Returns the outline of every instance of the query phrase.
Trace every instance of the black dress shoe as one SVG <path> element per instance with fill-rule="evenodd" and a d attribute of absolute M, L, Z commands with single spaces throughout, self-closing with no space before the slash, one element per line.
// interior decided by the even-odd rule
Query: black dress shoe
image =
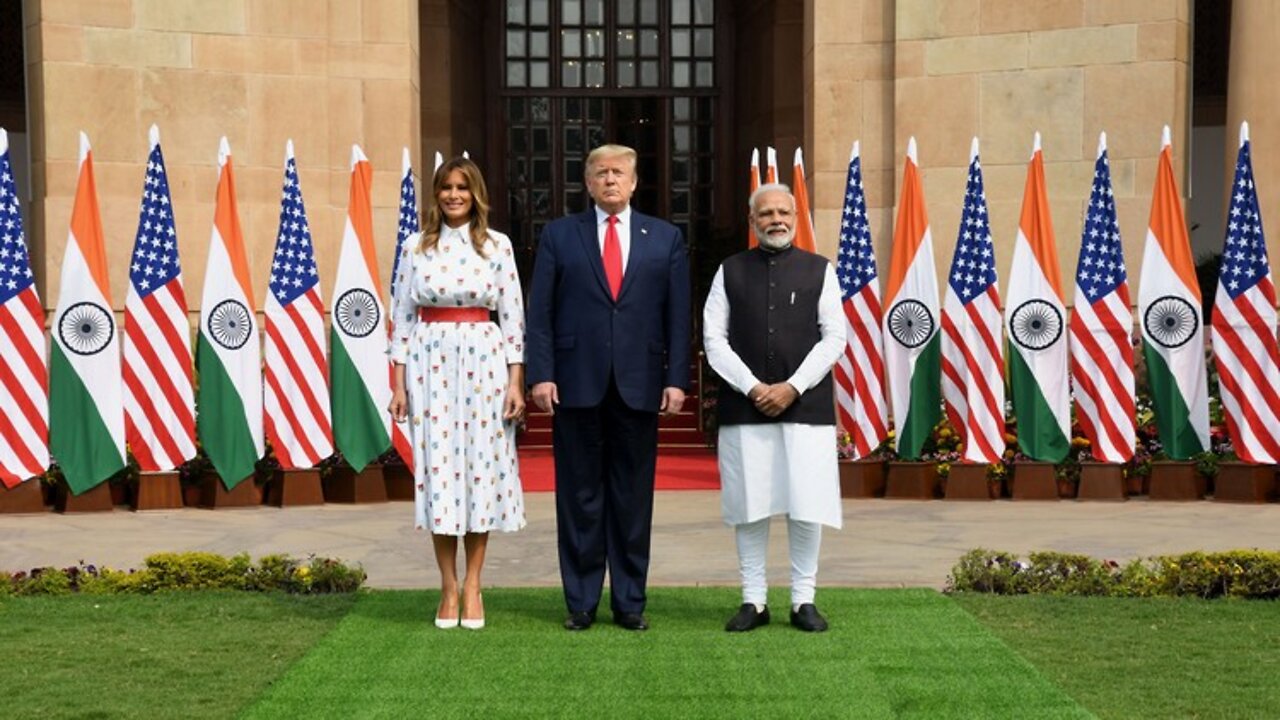
<path fill-rule="evenodd" d="M 770 623 L 770 616 L 767 606 L 761 611 L 757 611 L 754 603 L 743 603 L 737 612 L 728 622 L 725 627 L 726 632 L 746 632 Z"/>
<path fill-rule="evenodd" d="M 814 604 L 806 603 L 799 606 L 798 610 L 793 610 L 790 615 L 790 624 L 797 628 L 809 632 L 825 632 L 828 628 L 828 624 L 825 618 L 819 613 Z"/>
<path fill-rule="evenodd" d="M 624 629 L 636 631 L 643 631 L 650 628 L 642 613 L 631 613 L 623 612 L 614 614 L 614 623 Z"/>
<path fill-rule="evenodd" d="M 565 629 L 572 631 L 580 631 L 590 628 L 594 621 L 594 617 L 592 613 L 588 611 L 578 611 L 576 612 L 571 612 L 564 623 Z"/>

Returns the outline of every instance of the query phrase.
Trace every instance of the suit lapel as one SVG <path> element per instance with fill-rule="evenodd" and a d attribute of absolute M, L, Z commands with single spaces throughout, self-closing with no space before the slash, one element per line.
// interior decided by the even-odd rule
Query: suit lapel
<path fill-rule="evenodd" d="M 625 295 L 630 287 L 634 284 L 633 277 L 639 274 L 638 270 L 652 249 L 652 244 L 649 237 L 649 218 L 638 213 L 633 209 L 631 214 L 630 243 L 629 254 L 618 296 L 619 301 Z"/>
<path fill-rule="evenodd" d="M 600 288 L 607 296 L 611 297 L 607 280 L 604 270 L 596 224 L 596 213 L 594 207 L 580 215 L 579 232 L 580 240 L 583 251 L 588 263 L 591 268 Z"/>

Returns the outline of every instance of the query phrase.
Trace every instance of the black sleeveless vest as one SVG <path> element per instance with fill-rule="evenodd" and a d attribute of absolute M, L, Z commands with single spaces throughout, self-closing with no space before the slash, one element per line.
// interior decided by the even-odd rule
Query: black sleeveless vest
<path fill-rule="evenodd" d="M 728 338 L 730 346 L 762 383 L 771 384 L 788 380 L 821 338 L 818 320 L 818 305 L 829 260 L 812 253 L 790 247 L 774 253 L 758 247 L 732 256 L 723 263 L 723 278 L 729 309 Z M 717 404 L 720 425 L 732 425 L 783 422 L 835 426 L 832 377 L 829 371 L 820 383 L 807 391 L 797 387 L 803 394 L 780 416 L 771 418 L 758 411 L 747 397 L 722 383 Z"/>

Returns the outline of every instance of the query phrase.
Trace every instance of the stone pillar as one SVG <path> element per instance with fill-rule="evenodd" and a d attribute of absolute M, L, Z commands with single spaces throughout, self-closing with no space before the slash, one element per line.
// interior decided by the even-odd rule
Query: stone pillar
<path fill-rule="evenodd" d="M 1280 5 L 1269 0 L 1235 0 L 1232 4 L 1229 74 L 1228 79 L 1224 198 L 1229 197 L 1238 149 L 1240 121 L 1249 121 L 1254 161 L 1253 169 L 1265 226 L 1270 226 L 1273 237 L 1280 217 L 1267 212 L 1275 209 L 1280 199 L 1280 162 L 1274 161 L 1280 151 L 1280 89 L 1275 76 L 1276 63 L 1273 44 L 1280 35 Z"/>

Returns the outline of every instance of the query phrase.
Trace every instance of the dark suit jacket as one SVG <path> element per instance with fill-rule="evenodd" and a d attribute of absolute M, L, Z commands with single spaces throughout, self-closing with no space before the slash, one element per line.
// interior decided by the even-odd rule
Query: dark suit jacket
<path fill-rule="evenodd" d="M 632 211 L 630 252 L 617 302 L 609 294 L 601 256 L 594 207 L 583 213 L 558 219 L 545 226 L 537 252 L 527 315 L 526 363 L 528 383 L 556 382 L 560 403 L 566 407 L 593 407 L 602 402 L 612 372 L 623 401 L 634 410 L 658 411 L 664 387 L 688 388 L 690 364 L 690 288 L 688 256 L 681 232 L 668 222 Z"/>

